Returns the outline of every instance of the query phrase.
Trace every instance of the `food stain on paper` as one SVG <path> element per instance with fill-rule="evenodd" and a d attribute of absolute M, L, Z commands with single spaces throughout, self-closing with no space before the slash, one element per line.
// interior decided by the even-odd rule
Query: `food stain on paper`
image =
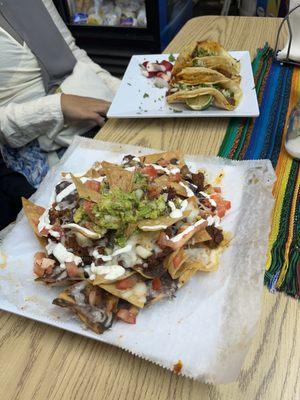
<path fill-rule="evenodd" d="M 214 181 L 215 184 L 217 185 L 221 184 L 223 179 L 225 175 L 224 171 L 222 170 L 217 176 Z"/>
<path fill-rule="evenodd" d="M 0 250 L 0 269 L 2 269 L 6 268 L 7 264 L 7 256 L 3 253 Z"/>
<path fill-rule="evenodd" d="M 180 360 L 179 359 L 177 363 L 173 365 L 173 371 L 175 374 L 179 374 L 181 372 L 183 365 L 182 361 Z"/>

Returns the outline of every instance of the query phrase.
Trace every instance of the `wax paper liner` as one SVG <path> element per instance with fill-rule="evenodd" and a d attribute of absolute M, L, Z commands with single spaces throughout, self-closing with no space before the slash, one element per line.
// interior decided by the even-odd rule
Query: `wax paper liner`
<path fill-rule="evenodd" d="M 187 163 L 192 169 L 205 168 L 211 181 L 222 171 L 224 175 L 221 185 L 225 197 L 231 201 L 232 207 L 222 224 L 225 229 L 233 234 L 232 242 L 221 257 L 219 271 L 211 273 L 197 273 L 186 286 L 179 290 L 174 299 L 159 302 L 141 312 L 135 326 L 119 322 L 102 335 L 97 335 L 85 328 L 65 310 L 50 304 L 60 289 L 47 287 L 34 281 L 32 271 L 33 255 L 40 248 L 22 212 L 18 217 L 17 222 L 1 232 L 0 275 L 0 308 L 33 319 L 116 346 L 171 370 L 180 359 L 183 365 L 181 373 L 185 376 L 211 383 L 227 383 L 237 378 L 257 325 L 260 313 L 264 271 L 273 202 L 272 187 L 275 180 L 274 171 L 269 160 L 247 161 L 234 161 L 215 157 L 185 156 Z M 50 171 L 32 198 L 34 202 L 46 207 L 61 171 L 81 172 L 87 169 L 95 160 L 121 161 L 123 155 L 155 152 L 156 150 L 126 145 L 76 138 L 58 165 Z"/>

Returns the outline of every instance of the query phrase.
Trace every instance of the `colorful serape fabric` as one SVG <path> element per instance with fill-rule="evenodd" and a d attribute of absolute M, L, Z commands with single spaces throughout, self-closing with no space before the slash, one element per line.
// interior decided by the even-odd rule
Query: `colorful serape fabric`
<path fill-rule="evenodd" d="M 300 68 L 280 64 L 273 59 L 273 50 L 266 45 L 263 49 L 259 50 L 252 64 L 260 108 L 260 116 L 255 119 L 245 118 L 231 119 L 223 142 L 219 152 L 219 156 L 240 160 L 245 159 L 270 159 L 276 171 L 277 179 L 274 189 L 275 200 L 265 276 L 265 283 L 272 291 L 277 290 L 298 298 L 300 297 L 300 162 L 289 156 L 284 146 L 290 113 L 300 99 Z"/>

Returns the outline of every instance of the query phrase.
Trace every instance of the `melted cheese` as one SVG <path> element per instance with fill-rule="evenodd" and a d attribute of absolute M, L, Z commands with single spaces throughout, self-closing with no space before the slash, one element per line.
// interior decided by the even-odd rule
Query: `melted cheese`
<path fill-rule="evenodd" d="M 91 272 L 97 275 L 104 275 L 106 280 L 113 280 L 118 278 L 124 275 L 125 273 L 125 269 L 121 266 L 117 264 L 115 265 L 106 265 L 96 266 L 93 262 L 91 265 Z"/>

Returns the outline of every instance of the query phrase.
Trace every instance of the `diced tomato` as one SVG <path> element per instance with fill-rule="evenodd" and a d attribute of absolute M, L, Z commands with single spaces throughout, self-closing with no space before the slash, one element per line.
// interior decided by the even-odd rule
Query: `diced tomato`
<path fill-rule="evenodd" d="M 226 210 L 224 207 L 218 207 L 217 210 L 217 214 L 219 218 L 223 218 L 225 216 Z"/>
<path fill-rule="evenodd" d="M 77 277 L 78 276 L 80 271 L 79 270 L 78 266 L 74 263 L 76 262 L 67 262 L 65 263 L 66 265 L 67 272 L 70 278 L 75 277 Z"/>
<path fill-rule="evenodd" d="M 221 188 L 219 187 L 215 187 L 213 188 L 215 193 L 221 193 Z"/>
<path fill-rule="evenodd" d="M 151 165 L 149 165 L 141 169 L 141 173 L 144 174 L 148 175 L 151 180 L 155 179 L 157 176 L 157 170 Z"/>
<path fill-rule="evenodd" d="M 86 200 L 83 201 L 83 206 L 84 210 L 88 213 L 91 213 L 92 211 L 92 209 L 94 205 L 94 203 Z"/>
<path fill-rule="evenodd" d="M 42 263 L 43 259 L 47 257 L 45 252 L 37 252 L 34 257 L 34 272 L 37 276 L 41 277 L 44 275 L 45 271 L 42 267 Z"/>
<path fill-rule="evenodd" d="M 152 286 L 153 290 L 160 290 L 162 285 L 160 278 L 156 277 L 157 278 L 154 278 L 152 282 Z"/>
<path fill-rule="evenodd" d="M 169 181 L 172 182 L 180 182 L 181 180 L 181 175 L 178 171 L 178 173 L 172 174 L 170 174 Z"/>
<path fill-rule="evenodd" d="M 173 265 L 176 271 L 179 268 L 183 260 L 183 252 L 181 251 L 179 251 L 173 259 Z"/>
<path fill-rule="evenodd" d="M 101 186 L 100 182 L 94 181 L 86 181 L 84 184 L 86 187 L 92 190 L 99 192 Z"/>
<path fill-rule="evenodd" d="M 224 201 L 226 210 L 229 210 L 231 207 L 231 202 L 226 200 Z"/>
<path fill-rule="evenodd" d="M 132 288 L 137 282 L 137 280 L 135 276 L 131 276 L 131 277 L 126 278 L 115 283 L 115 287 L 119 290 L 126 290 Z"/>
<path fill-rule="evenodd" d="M 129 324 L 135 324 L 136 322 L 136 314 L 133 312 L 129 310 L 125 309 L 121 309 L 117 312 L 116 316 L 124 322 L 128 323 Z"/>
<path fill-rule="evenodd" d="M 216 202 L 217 206 L 217 215 L 221 218 L 223 218 L 225 216 L 227 209 L 228 211 L 231 207 L 231 202 L 222 198 L 220 194 L 216 193 L 210 196 L 212 200 L 213 200 Z"/>

